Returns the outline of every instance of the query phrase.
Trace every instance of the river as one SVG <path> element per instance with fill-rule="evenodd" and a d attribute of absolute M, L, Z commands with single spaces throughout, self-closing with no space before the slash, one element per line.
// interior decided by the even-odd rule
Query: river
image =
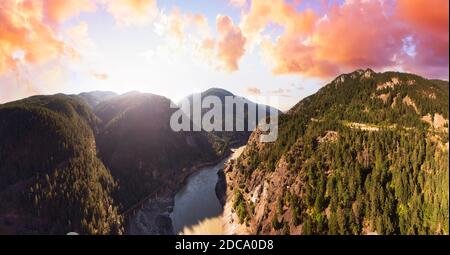
<path fill-rule="evenodd" d="M 178 192 L 175 197 L 173 211 L 170 216 L 173 224 L 174 233 L 183 234 L 222 234 L 222 213 L 223 209 L 216 195 L 215 188 L 218 178 L 218 171 L 223 169 L 226 162 L 232 158 L 237 158 L 242 152 L 244 147 L 233 150 L 233 154 L 229 158 L 225 159 L 215 166 L 205 167 L 188 177 L 186 183 Z"/>

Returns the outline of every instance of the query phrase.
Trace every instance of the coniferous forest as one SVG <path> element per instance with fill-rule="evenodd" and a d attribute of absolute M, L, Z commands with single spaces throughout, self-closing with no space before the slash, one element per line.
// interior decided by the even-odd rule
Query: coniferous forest
<path fill-rule="evenodd" d="M 94 92 L 75 96 L 60 95 L 48 96 L 37 96 L 18 101 L 0 105 L 0 201 L 0 233 L 33 234 L 64 234 L 70 232 L 77 232 L 83 234 L 124 234 L 125 219 L 123 212 L 150 194 L 170 185 L 182 174 L 182 170 L 199 163 L 216 160 L 222 155 L 214 149 L 206 133 L 195 133 L 173 132 L 168 125 L 171 112 L 168 99 L 151 94 L 131 93 L 119 96 Z"/>
<path fill-rule="evenodd" d="M 427 80 L 414 75 L 394 72 L 376 73 L 369 69 L 342 75 L 313 95 L 303 100 L 280 119 L 280 133 L 277 141 L 271 144 L 258 143 L 258 134 L 254 133 L 243 155 L 234 162 L 233 171 L 230 175 L 236 193 L 234 206 L 241 222 L 246 222 L 249 232 L 263 234 L 271 233 L 286 234 L 449 234 L 449 214 L 448 121 L 439 122 L 439 119 L 448 120 L 448 82 Z"/>
<path fill-rule="evenodd" d="M 368 69 L 341 75 L 314 94 L 302 100 L 287 112 L 280 115 L 278 140 L 271 143 L 260 143 L 258 138 L 261 133 L 258 129 L 251 134 L 243 154 L 230 162 L 231 170 L 226 172 L 227 188 L 232 190 L 232 207 L 240 225 L 244 226 L 248 233 L 259 234 L 449 234 L 448 106 L 449 100 L 448 82 L 426 79 L 416 75 L 396 72 L 376 73 Z M 103 91 L 73 95 L 36 96 L 0 105 L 0 233 L 31 234 L 63 234 L 74 231 L 84 234 L 124 234 L 127 220 L 124 211 L 139 203 L 143 198 L 162 189 L 175 189 L 177 179 L 186 174 L 185 170 L 197 164 L 216 161 L 227 153 L 231 144 L 245 144 L 250 134 L 173 132 L 169 126 L 170 115 L 176 110 L 169 107 L 170 100 L 159 96 L 134 92 L 120 95 Z M 211 91 L 226 92 L 216 89 Z"/>

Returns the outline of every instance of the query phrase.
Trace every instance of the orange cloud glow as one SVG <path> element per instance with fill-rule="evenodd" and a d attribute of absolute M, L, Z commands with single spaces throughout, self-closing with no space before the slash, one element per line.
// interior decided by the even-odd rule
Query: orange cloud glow
<path fill-rule="evenodd" d="M 312 77 L 329 78 L 341 73 L 368 67 L 381 71 L 391 69 L 412 72 L 428 77 L 448 79 L 449 51 L 449 0 L 353 0 L 331 1 L 281 0 L 227 0 L 229 13 L 225 15 L 213 12 L 216 8 L 202 8 L 205 13 L 182 6 L 185 10 L 178 9 L 177 4 L 154 0 L 0 0 L 0 80 L 0 90 L 6 87 L 4 80 L 9 82 L 9 88 L 24 83 L 22 90 L 17 89 L 14 96 L 45 91 L 45 86 L 54 90 L 44 80 L 60 84 L 65 78 L 75 80 L 72 74 L 81 74 L 103 80 L 109 78 L 106 74 L 89 71 L 97 69 L 98 61 L 106 63 L 112 58 L 125 56 L 128 52 L 116 56 L 113 48 L 122 43 L 133 42 L 122 49 L 135 50 L 148 41 L 152 48 L 149 52 L 166 51 L 181 57 L 196 59 L 198 51 L 209 60 L 207 64 L 229 72 L 237 71 L 245 53 L 259 50 L 274 74 L 295 74 Z M 116 30 L 100 27 L 111 23 L 100 20 L 105 14 L 113 17 L 116 25 L 123 29 L 131 29 L 125 33 L 129 38 L 115 38 Z M 105 50 L 96 48 L 96 43 L 109 43 L 109 38 L 114 38 Z M 98 20 L 79 15 L 86 12 L 93 12 Z M 253 63 L 253 53 L 249 56 L 249 63 Z M 101 66 L 100 70 L 111 73 L 108 69 Z M 141 28 L 132 28 L 128 26 L 148 26 Z M 91 38 L 89 32 L 98 33 Z M 180 65 L 189 63 L 183 59 Z M 241 18 L 232 20 L 236 15 Z M 18 77 L 28 73 L 27 77 Z"/>
<path fill-rule="evenodd" d="M 260 0 L 256 1 L 253 1 L 249 12 L 244 15 L 242 24 L 243 30 L 245 34 L 251 34 L 261 32 L 270 22 L 284 27 L 286 30 L 285 32 L 289 34 L 309 33 L 313 30 L 314 23 L 317 17 L 310 9 L 303 12 L 297 12 L 293 5 L 287 3 L 283 0 Z"/>
<path fill-rule="evenodd" d="M 96 10 L 96 5 L 94 1 L 90 0 L 63 0 L 65 1 L 57 0 L 44 0 L 44 6 L 46 10 L 46 16 L 50 21 L 59 23 L 64 21 L 74 16 L 78 15 L 82 12 L 90 12 Z"/>
<path fill-rule="evenodd" d="M 177 39 L 179 43 L 182 43 L 187 34 L 194 36 L 195 35 L 201 36 L 199 37 L 207 36 L 209 32 L 209 26 L 206 17 L 200 14 L 194 14 L 187 12 L 181 12 L 179 8 L 174 8 L 168 16 L 161 15 L 162 19 L 158 24 L 161 29 L 167 31 L 169 35 Z"/>
<path fill-rule="evenodd" d="M 63 41 L 58 38 L 56 33 L 52 27 L 44 21 L 44 11 L 42 2 L 36 1 L 23 1 L 5 0 L 0 2 L 0 74 L 4 73 L 15 68 L 19 62 L 34 64 L 42 64 L 63 54 L 65 50 L 65 45 Z"/>
<path fill-rule="evenodd" d="M 60 30 L 61 23 L 86 11 L 94 11 L 96 6 L 94 1 L 82 0 L 69 0 L 65 1 L 53 0 L 25 0 L 21 1 L 13 0 L 5 0 L 0 2 L 0 77 L 3 83 L 1 88 L 2 92 L 0 100 L 23 97 L 38 93 L 56 91 L 63 87 L 68 75 L 67 68 L 71 62 L 80 58 L 79 48 L 87 41 L 87 24 L 82 22 L 76 29 L 68 29 L 66 33 Z M 81 33 L 85 36 L 80 37 Z"/>
<path fill-rule="evenodd" d="M 441 0 L 397 0 L 397 4 L 398 8 L 397 10 L 399 17 L 405 20 L 419 29 L 431 31 L 438 32 L 442 34 L 448 33 L 449 9 L 449 1 Z"/>
<path fill-rule="evenodd" d="M 405 22 L 412 37 L 412 41 L 415 45 L 416 55 L 412 58 L 405 58 L 404 65 L 406 70 L 417 73 L 425 73 L 433 77 L 441 77 L 444 73 L 448 79 L 449 32 L 449 1 L 443 0 L 398 0 L 397 5 L 396 14 L 398 19 Z"/>
<path fill-rule="evenodd" d="M 242 7 L 246 5 L 247 0 L 230 0 L 230 4 L 233 6 L 238 7 Z"/>
<path fill-rule="evenodd" d="M 238 63 L 240 59 L 245 53 L 245 48 L 246 39 L 243 35 L 240 28 L 234 25 L 230 17 L 226 16 L 219 15 L 217 18 L 217 29 L 219 36 L 217 43 L 217 59 L 221 62 L 224 69 L 230 71 L 234 71 L 238 69 Z"/>
<path fill-rule="evenodd" d="M 261 90 L 255 87 L 248 87 L 245 89 L 245 93 L 249 94 L 250 95 L 256 96 L 261 95 Z"/>
<path fill-rule="evenodd" d="M 105 80 L 109 79 L 109 75 L 105 73 L 100 73 L 95 71 L 91 71 L 90 74 L 90 75 L 96 79 L 101 80 Z"/>
<path fill-rule="evenodd" d="M 106 4 L 108 12 L 115 18 L 117 22 L 120 26 L 139 25 L 143 25 L 147 24 L 155 19 L 158 14 L 157 0 L 100 0 L 100 2 Z"/>
<path fill-rule="evenodd" d="M 308 76 L 321 77 L 328 77 L 357 68 L 368 67 L 378 69 L 401 68 L 407 70 L 412 70 L 421 74 L 434 76 L 442 72 L 444 68 L 448 68 L 448 0 L 434 0 L 430 1 L 422 0 L 400 0 L 396 3 L 374 0 L 347 0 L 344 4 L 329 6 L 324 15 L 320 16 L 310 9 L 297 11 L 294 5 L 282 0 L 259 0 L 253 1 L 250 10 L 243 16 L 242 25 L 245 36 L 249 38 L 258 38 L 263 33 L 261 47 L 265 56 L 273 65 L 273 73 L 278 74 L 296 73 Z M 274 38 L 263 34 L 265 29 L 272 24 L 279 25 L 282 29 L 281 34 Z"/>

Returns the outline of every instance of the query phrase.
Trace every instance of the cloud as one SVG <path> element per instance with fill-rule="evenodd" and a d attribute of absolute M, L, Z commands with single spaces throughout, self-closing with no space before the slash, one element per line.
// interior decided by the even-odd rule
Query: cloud
<path fill-rule="evenodd" d="M 423 73 L 432 77 L 443 78 L 448 78 L 449 72 L 448 68 L 449 42 L 449 2 L 436 0 L 416 0 L 412 1 L 398 0 L 395 14 L 397 19 L 404 22 L 410 35 L 410 44 L 414 46 L 415 53 L 414 56 L 404 56 L 401 60 L 405 70 L 417 73 Z"/>
<path fill-rule="evenodd" d="M 64 30 L 64 34 L 63 32 L 65 42 L 71 49 L 70 53 L 74 60 L 79 60 L 87 56 L 92 57 L 97 55 L 97 49 L 95 43 L 91 39 L 88 32 L 89 28 L 88 24 L 84 21 L 80 21 L 79 23 Z"/>
<path fill-rule="evenodd" d="M 285 98 L 292 97 L 289 93 L 291 93 L 291 90 L 287 88 L 286 89 L 282 88 L 278 88 L 278 89 L 267 91 L 267 94 L 271 96 L 282 97 L 287 97 Z M 261 90 L 259 88 L 255 87 L 246 87 L 244 91 L 247 94 L 253 96 L 258 96 L 262 94 Z"/>
<path fill-rule="evenodd" d="M 242 33 L 241 29 L 237 26 L 236 27 L 229 16 L 219 15 L 216 18 L 216 24 L 218 36 L 216 39 L 209 37 L 203 39 L 200 45 L 200 50 L 204 52 L 204 55 L 214 55 L 214 59 L 218 64 L 218 68 L 227 71 L 232 72 L 238 70 L 240 60 L 243 56 L 245 52 L 246 39 Z"/>
<path fill-rule="evenodd" d="M 0 90 L 3 90 L 0 100 L 4 101 L 40 93 L 56 92 L 62 88 L 68 78 L 69 71 L 76 62 L 80 61 L 85 49 L 93 46 L 87 34 L 87 24 L 83 22 L 61 31 L 61 23 L 86 11 L 93 11 L 95 7 L 95 2 L 82 0 L 81 1 L 25 0 L 21 1 L 11 0 L 0 1 Z"/>
<path fill-rule="evenodd" d="M 202 48 L 207 49 L 214 49 L 216 43 L 214 39 L 212 38 L 205 38 L 202 42 Z"/>
<path fill-rule="evenodd" d="M 256 96 L 261 95 L 261 90 L 255 87 L 248 87 L 245 89 L 245 93 L 249 94 L 250 95 Z"/>
<path fill-rule="evenodd" d="M 446 33 L 448 33 L 449 7 L 449 2 L 441 0 L 397 0 L 397 14 L 400 19 L 402 19 L 412 25 L 417 29 L 431 31 L 440 35 L 445 36 Z"/>
<path fill-rule="evenodd" d="M 8 71 L 15 69 L 19 63 L 38 64 L 42 64 L 48 61 L 56 58 L 64 53 L 66 49 L 65 43 L 58 37 L 56 32 L 51 25 L 45 22 L 44 17 L 45 10 L 43 8 L 42 2 L 36 1 L 25 1 L 5 0 L 0 2 L 0 75 Z"/>
<path fill-rule="evenodd" d="M 109 75 L 105 73 L 95 72 L 97 71 L 91 71 L 90 74 L 92 77 L 98 80 L 107 80 L 109 79 Z"/>
<path fill-rule="evenodd" d="M 218 49 L 217 55 L 219 59 L 223 64 L 225 69 L 229 71 L 234 71 L 238 69 L 238 63 L 241 57 L 244 55 L 245 51 L 244 47 L 246 42 L 246 38 L 242 34 L 241 29 L 235 26 L 234 26 L 233 22 L 230 17 L 226 16 L 219 15 L 217 18 L 217 29 L 219 34 Z"/>
<path fill-rule="evenodd" d="M 157 0 L 39 0 L 35 2 L 42 2 L 44 10 L 44 15 L 47 20 L 54 23 L 61 23 L 83 12 L 92 12 L 97 10 L 97 4 L 104 5 L 106 9 L 115 19 L 119 26 L 144 25 L 150 24 L 158 15 L 159 10 L 157 4 Z"/>
<path fill-rule="evenodd" d="M 231 72 L 238 70 L 240 62 L 246 53 L 257 47 L 270 65 L 274 74 L 298 74 L 304 76 L 327 78 L 359 68 L 369 67 L 378 70 L 394 69 L 417 73 L 427 77 L 448 79 L 449 31 L 449 2 L 444 0 L 355 0 L 314 2 L 275 0 L 229 0 L 230 4 L 239 8 L 242 13 L 240 22 L 234 21 L 228 16 L 217 15 L 215 20 L 216 34 L 212 34 L 206 16 L 202 13 L 192 13 L 174 8 L 168 13 L 159 8 L 156 0 L 1 0 L 0 6 L 0 89 L 5 95 L 5 80 L 17 85 L 22 82 L 20 93 L 36 93 L 44 89 L 46 83 L 37 80 L 50 80 L 49 87 L 61 82 L 70 72 L 88 74 L 94 65 L 92 62 L 73 71 L 73 62 L 81 64 L 81 59 L 86 57 L 92 60 L 96 53 L 95 45 L 88 35 L 88 24 L 82 21 L 74 24 L 68 22 L 83 13 L 103 10 L 112 15 L 120 27 L 155 24 L 163 36 L 175 38 L 176 46 L 182 47 L 193 59 L 199 55 L 190 46 L 201 51 L 215 67 Z M 160 49 L 176 55 L 165 39 L 163 45 L 152 50 L 156 55 Z M 104 78 L 108 76 L 98 73 L 93 77 Z M 52 75 L 58 79 L 49 79 Z"/>
<path fill-rule="evenodd" d="M 175 9 L 169 17 L 168 25 L 168 29 L 171 35 L 172 35 L 180 41 L 184 40 L 184 30 L 185 24 L 184 19 L 182 15 L 179 10 L 180 9 Z"/>
<path fill-rule="evenodd" d="M 82 12 L 91 12 L 96 10 L 96 3 L 91 0 L 63 0 L 65 1 L 57 0 L 44 0 L 44 5 L 46 17 L 52 22 L 57 23 L 63 22 L 73 17 L 78 15 Z"/>
<path fill-rule="evenodd" d="M 158 21 L 155 23 L 156 31 L 159 35 L 164 36 L 168 36 L 177 40 L 179 44 L 183 43 L 187 38 L 195 40 L 201 40 L 197 38 L 205 37 L 209 35 L 210 31 L 209 25 L 206 17 L 200 14 L 195 14 L 188 12 L 183 12 L 178 8 L 174 8 L 169 14 L 165 14 L 162 12 L 159 14 Z"/>
<path fill-rule="evenodd" d="M 287 3 L 283 0 L 260 0 L 256 1 L 252 1 L 249 11 L 244 14 L 242 18 L 241 26 L 245 36 L 252 38 L 252 42 L 259 37 L 259 34 L 263 32 L 269 25 L 274 24 L 283 27 L 286 34 L 300 34 L 309 33 L 313 30 L 314 23 L 317 18 L 314 12 L 310 10 L 306 10 L 302 12 L 297 12 L 294 7 L 294 6 Z"/>
<path fill-rule="evenodd" d="M 260 0 L 256 1 L 252 1 L 251 9 L 243 17 L 243 29 L 246 34 L 249 33 L 260 32 L 271 22 L 285 27 L 287 33 L 299 33 L 312 31 L 315 19 L 317 18 L 314 12 L 308 9 L 301 12 L 297 12 L 294 7 L 294 6 L 282 0 Z"/>
<path fill-rule="evenodd" d="M 11 70 L 16 67 L 18 61 L 30 64 L 42 64 L 50 60 L 57 58 L 63 54 L 73 52 L 66 44 L 60 36 L 58 30 L 61 23 L 84 12 L 95 11 L 97 3 L 105 4 L 108 10 L 116 19 L 119 25 L 129 25 L 142 24 L 153 20 L 154 16 L 157 12 L 156 0 L 99 0 L 95 1 L 87 0 L 35 0 L 37 1 L 27 0 L 20 1 L 14 0 L 2 0 L 0 4 L 0 48 L 0 75 L 6 71 Z M 21 56 L 19 60 L 16 56 Z"/>
<path fill-rule="evenodd" d="M 305 88 L 303 85 L 299 84 L 292 83 L 289 85 L 295 89 L 300 90 L 304 90 Z"/>
<path fill-rule="evenodd" d="M 279 88 L 274 90 L 268 91 L 268 94 L 272 96 L 284 97 L 288 98 L 292 97 L 291 92 L 292 91 L 288 88 Z"/>
<path fill-rule="evenodd" d="M 273 64 L 273 73 L 278 74 L 297 73 L 309 76 L 330 77 L 344 71 L 354 69 L 362 66 L 381 67 L 395 64 L 390 60 L 401 48 L 401 35 L 396 26 L 391 25 L 387 17 L 382 15 L 383 11 L 382 5 L 377 1 L 360 1 L 354 0 L 330 9 L 326 16 L 319 17 L 311 10 L 306 10 L 302 12 L 297 12 L 292 5 L 277 0 L 275 6 L 271 7 L 264 1 L 251 8 L 250 12 L 245 19 L 244 26 L 250 32 L 259 31 L 272 22 L 284 28 L 283 33 L 274 41 L 267 39 L 262 42 L 261 47 L 265 55 Z"/>
<path fill-rule="evenodd" d="M 69 75 L 69 70 L 66 63 L 67 59 L 62 58 L 52 60 L 40 65 L 31 65 L 20 62 L 17 65 L 15 69 L 5 74 L 0 77 L 0 103 L 6 102 L 38 94 L 52 94 L 61 92 L 61 90 L 65 89 L 67 84 L 66 82 Z"/>
<path fill-rule="evenodd" d="M 290 89 L 277 88 L 279 89 L 269 91 L 269 94 L 278 95 L 288 93 L 292 92 L 290 90 Z"/>
<path fill-rule="evenodd" d="M 324 7 L 320 15 L 311 9 L 297 10 L 294 5 L 282 0 L 261 0 L 253 1 L 248 11 L 243 14 L 241 25 L 244 35 L 253 43 L 258 43 L 262 49 L 263 55 L 272 65 L 273 74 L 298 74 L 314 77 L 328 78 L 338 74 L 359 68 L 369 67 L 382 70 L 387 69 L 398 69 L 413 70 L 420 74 L 433 77 L 440 76 L 448 76 L 448 1 L 442 1 L 434 0 L 430 1 L 420 0 L 408 1 L 348 0 L 341 4 L 331 5 Z M 275 26 L 279 28 L 274 36 L 266 32 Z"/>
<path fill-rule="evenodd" d="M 105 4 L 108 12 L 114 17 L 116 21 L 119 26 L 144 25 L 151 23 L 157 17 L 158 13 L 158 8 L 156 0 L 98 0 L 102 3 Z"/>
<path fill-rule="evenodd" d="M 232 6 L 241 8 L 245 6 L 247 2 L 247 0 L 230 0 L 230 3 Z"/>

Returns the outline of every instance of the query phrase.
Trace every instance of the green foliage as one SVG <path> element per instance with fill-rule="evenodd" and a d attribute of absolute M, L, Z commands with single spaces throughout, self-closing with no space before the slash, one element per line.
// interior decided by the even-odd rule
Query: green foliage
<path fill-rule="evenodd" d="M 188 168 L 205 162 L 217 160 L 225 151 L 222 144 L 215 148 L 214 139 L 204 132 L 174 132 L 170 126 L 170 118 L 176 109 L 170 108 L 170 99 L 150 94 L 128 93 L 102 102 L 93 109 L 102 122 L 97 137 L 97 142 L 101 159 L 110 170 L 112 175 L 118 180 L 120 188 L 115 196 L 124 209 L 134 205 L 150 194 L 163 188 L 175 185 L 173 181 L 180 175 L 183 168 Z"/>
<path fill-rule="evenodd" d="M 273 229 L 278 230 L 282 228 L 283 226 L 283 222 L 279 222 L 278 218 L 278 216 L 279 218 L 278 213 L 275 213 L 272 218 L 271 223 Z"/>
<path fill-rule="evenodd" d="M 236 211 L 236 213 L 239 219 L 239 223 L 241 224 L 246 221 L 246 220 L 248 217 L 249 216 L 246 202 L 240 190 L 238 189 L 236 189 L 234 193 L 233 207 Z"/>
<path fill-rule="evenodd" d="M 92 130 L 98 120 L 87 105 L 79 98 L 75 96 L 55 95 L 57 96 L 38 96 L 0 106 L 0 139 L 2 143 L 0 147 L 0 199 L 5 206 L 0 209 L 0 215 L 15 211 L 26 212 L 19 214 L 20 220 L 16 222 L 16 231 L 23 233 L 34 233 L 65 234 L 71 231 L 89 234 L 119 234 L 123 232 L 122 219 L 118 212 L 118 207 L 112 197 L 113 191 L 117 189 L 117 184 L 96 154 L 94 134 Z"/>
<path fill-rule="evenodd" d="M 280 119 L 278 140 L 273 143 L 256 145 L 249 143 L 245 157 L 240 160 L 247 163 L 241 167 L 251 174 L 244 174 L 246 180 L 251 178 L 256 169 L 270 173 L 274 171 L 282 157 L 288 163 L 288 170 L 294 178 L 299 178 L 301 185 L 299 194 L 286 193 L 293 225 L 302 225 L 302 234 L 359 234 L 371 232 L 382 234 L 449 234 L 449 197 L 448 146 L 448 130 L 435 130 L 420 119 L 427 114 L 440 114 L 448 120 L 448 82 L 428 80 L 412 74 L 396 73 L 374 73 L 369 70 L 371 78 L 363 78 L 364 70 L 342 75 L 313 95 L 304 99 Z M 372 132 L 353 127 L 349 123 L 361 123 L 375 128 Z M 400 80 L 396 86 L 383 88 L 379 85 L 393 80 Z M 335 139 L 322 141 L 322 138 L 332 131 L 336 134 Z M 416 109 L 411 105 L 402 102 L 407 96 L 414 102 Z M 386 102 L 379 98 L 380 94 L 390 94 Z M 271 221 L 273 226 L 278 226 L 278 218 Z M 280 208 L 278 200 L 278 213 Z"/>

